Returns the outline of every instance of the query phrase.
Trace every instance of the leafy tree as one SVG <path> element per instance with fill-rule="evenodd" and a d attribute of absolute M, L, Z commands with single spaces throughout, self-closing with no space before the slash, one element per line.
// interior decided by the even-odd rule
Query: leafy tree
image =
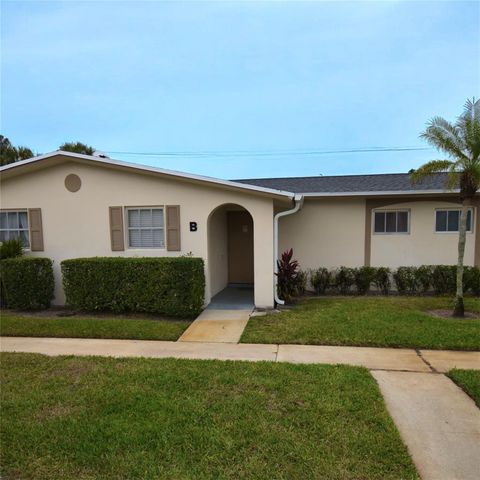
<path fill-rule="evenodd" d="M 67 142 L 61 145 L 60 144 L 59 150 L 75 153 L 87 155 L 93 155 L 96 150 L 95 148 L 80 142 Z"/>
<path fill-rule="evenodd" d="M 0 134 L 0 166 L 2 166 L 21 160 L 27 159 L 33 157 L 34 155 L 31 149 L 21 146 L 17 147 L 13 146 L 8 138 Z"/>
<path fill-rule="evenodd" d="M 456 296 L 453 316 L 464 317 L 463 287 L 464 255 L 466 239 L 467 214 L 473 198 L 480 187 L 480 101 L 473 99 L 467 101 L 464 107 L 464 111 L 454 125 L 441 117 L 435 117 L 428 122 L 426 130 L 421 134 L 422 138 L 442 152 L 446 153 L 449 159 L 433 160 L 421 166 L 411 174 L 412 183 L 416 183 L 426 177 L 441 172 L 448 172 L 447 181 L 447 189 L 459 188 L 462 205 L 459 225 L 458 256 L 456 276 Z"/>

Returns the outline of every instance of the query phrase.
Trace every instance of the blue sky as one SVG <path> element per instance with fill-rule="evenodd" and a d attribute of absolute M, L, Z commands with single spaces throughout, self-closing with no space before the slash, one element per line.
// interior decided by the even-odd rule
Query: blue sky
<path fill-rule="evenodd" d="M 231 2 L 1 1 L 1 132 L 15 144 L 21 144 L 43 153 L 56 149 L 63 141 L 80 140 L 108 152 L 168 152 L 171 156 L 138 156 L 109 153 L 113 158 L 225 178 L 316 175 L 405 171 L 439 155 L 433 150 L 392 152 L 301 154 L 311 152 L 377 147 L 425 147 L 418 135 L 429 118 L 437 114 L 453 120 L 461 111 L 466 98 L 480 95 L 480 3 L 459 1 L 307 2 Z"/>

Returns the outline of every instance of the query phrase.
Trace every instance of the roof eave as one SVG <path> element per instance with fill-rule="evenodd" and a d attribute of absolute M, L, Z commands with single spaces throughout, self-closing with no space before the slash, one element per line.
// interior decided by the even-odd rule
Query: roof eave
<path fill-rule="evenodd" d="M 458 195 L 461 191 L 458 189 L 449 190 L 445 189 L 432 189 L 430 190 L 415 190 L 393 191 L 373 191 L 351 192 L 310 192 L 302 193 L 303 196 L 307 198 L 338 197 L 346 197 L 359 196 L 363 197 L 368 196 L 401 196 L 410 195 L 408 196 L 417 195 Z"/>
<path fill-rule="evenodd" d="M 295 193 L 291 192 L 264 187 L 260 187 L 227 180 L 223 180 L 212 177 L 203 176 L 165 169 L 111 159 L 80 154 L 60 150 L 52 152 L 16 162 L 0 167 L 0 173 L 7 172 L 25 166 L 30 165 L 57 156 L 62 156 L 69 157 L 73 159 L 88 161 L 93 163 L 116 167 L 133 169 L 148 173 L 158 174 L 196 182 L 213 184 L 217 186 L 255 193 L 262 193 L 270 196 L 287 198 L 293 200 Z"/>

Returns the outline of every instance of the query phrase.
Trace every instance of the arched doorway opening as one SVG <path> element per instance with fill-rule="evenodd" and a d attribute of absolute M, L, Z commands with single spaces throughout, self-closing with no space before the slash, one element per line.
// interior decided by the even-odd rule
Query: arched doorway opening
<path fill-rule="evenodd" d="M 253 306 L 254 292 L 254 223 L 251 215 L 243 206 L 236 204 L 223 204 L 213 210 L 208 218 L 208 253 L 211 306 L 219 305 L 231 308 Z"/>

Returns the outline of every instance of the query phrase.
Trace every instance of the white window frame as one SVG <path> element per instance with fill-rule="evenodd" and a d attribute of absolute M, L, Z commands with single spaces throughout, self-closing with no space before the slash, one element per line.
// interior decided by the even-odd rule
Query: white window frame
<path fill-rule="evenodd" d="M 433 220 L 433 230 L 435 234 L 447 234 L 452 235 L 450 234 L 458 235 L 459 230 L 453 231 L 437 231 L 436 224 L 437 212 L 442 211 L 457 211 L 461 212 L 461 208 L 449 207 L 447 208 L 435 208 L 434 213 Z M 469 211 L 471 211 L 471 229 L 466 231 L 467 234 L 473 234 L 475 227 L 475 210 L 473 207 L 469 207 Z M 448 226 L 448 213 L 447 215 L 447 228 Z"/>
<path fill-rule="evenodd" d="M 371 229 L 372 231 L 372 235 L 410 235 L 411 211 L 410 209 L 372 209 L 372 217 L 371 221 L 372 225 Z M 401 212 L 407 212 L 407 232 L 375 232 L 375 213 L 385 213 L 383 214 L 391 213 L 398 213 Z M 398 227 L 398 214 L 396 220 L 396 227 Z"/>
<path fill-rule="evenodd" d="M 125 227 L 125 240 L 127 247 L 127 249 L 132 250 L 166 250 L 166 230 L 165 205 L 155 205 L 153 206 L 133 206 L 125 207 L 125 221 L 124 219 Z M 158 209 L 162 210 L 163 220 L 163 228 L 157 227 L 129 227 L 129 211 L 134 210 L 153 210 Z M 130 238 L 129 231 L 132 230 L 143 230 L 141 229 L 150 230 L 156 229 L 163 230 L 163 246 L 157 247 L 149 246 L 151 247 L 134 247 L 130 246 Z"/>
<path fill-rule="evenodd" d="M 30 220 L 28 212 L 28 209 L 24 209 L 20 208 L 18 209 L 0 209 L 1 214 L 2 213 L 17 213 L 17 217 L 18 217 L 18 213 L 26 213 L 27 215 L 27 228 L 22 228 L 14 229 L 8 228 L 8 215 L 7 218 L 7 228 L 3 229 L 0 224 L 0 231 L 15 231 L 19 232 L 22 231 L 26 231 L 27 233 L 28 242 L 28 246 L 24 246 L 24 250 L 26 251 L 30 251 L 31 246 L 30 229 Z"/>

